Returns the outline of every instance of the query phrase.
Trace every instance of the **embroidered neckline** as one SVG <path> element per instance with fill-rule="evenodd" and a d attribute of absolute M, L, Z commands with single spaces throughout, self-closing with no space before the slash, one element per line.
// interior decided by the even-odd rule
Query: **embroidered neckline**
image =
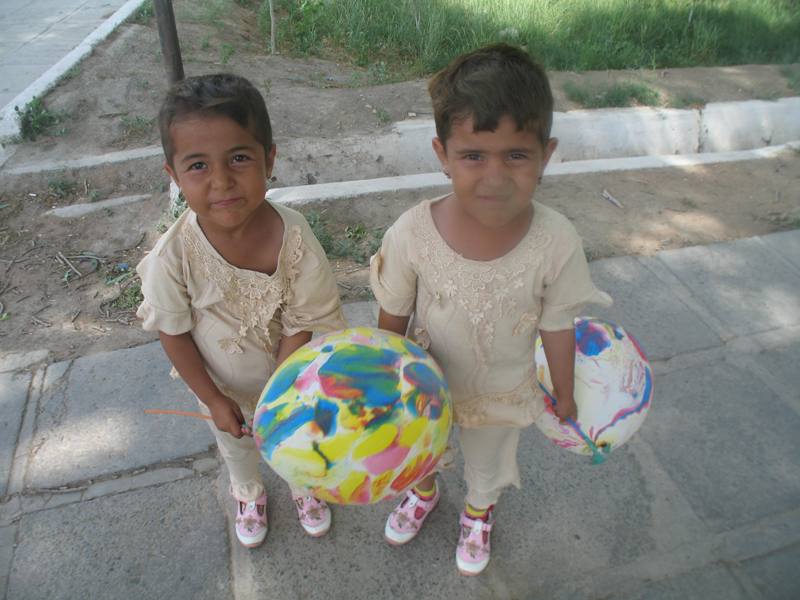
<path fill-rule="evenodd" d="M 489 267 L 501 262 L 512 259 L 514 255 L 527 245 L 526 240 L 534 233 L 534 228 L 539 226 L 537 220 L 537 213 L 534 202 L 534 211 L 527 230 L 514 247 L 504 254 L 498 257 L 488 260 L 484 260 L 472 259 L 464 256 L 454 249 L 447 241 L 441 233 L 438 228 L 432 213 L 433 204 L 453 195 L 453 192 L 448 194 L 424 201 L 420 206 L 424 206 L 425 219 L 428 225 L 433 231 L 443 247 L 460 260 L 479 266 L 484 266 Z"/>
<path fill-rule="evenodd" d="M 283 231 L 280 251 L 277 260 L 277 265 L 275 270 L 271 275 L 263 272 L 236 266 L 229 262 L 213 245 L 208 239 L 197 218 L 197 214 L 189 210 L 188 223 L 199 241 L 211 255 L 225 266 L 235 271 L 241 276 L 256 276 L 260 278 L 272 279 L 278 277 L 285 258 L 284 253 L 284 247 L 286 246 L 289 233 L 289 227 L 284 216 L 276 206 L 270 203 L 270 204 L 279 217 L 283 225 Z"/>
<path fill-rule="evenodd" d="M 225 260 L 207 239 L 192 213 L 188 227 L 182 230 L 182 244 L 192 261 L 199 267 L 206 279 L 220 290 L 223 302 L 228 312 L 240 323 L 235 337 L 219 339 L 217 343 L 224 352 L 231 354 L 243 353 L 241 342 L 251 329 L 255 332 L 267 351 L 271 353 L 275 341 L 270 338 L 270 323 L 277 310 L 291 299 L 291 290 L 298 271 L 297 264 L 303 256 L 301 228 L 296 225 L 289 225 L 281 212 L 275 208 L 284 224 L 284 233 L 275 271 L 272 275 L 252 270 L 239 268 Z"/>

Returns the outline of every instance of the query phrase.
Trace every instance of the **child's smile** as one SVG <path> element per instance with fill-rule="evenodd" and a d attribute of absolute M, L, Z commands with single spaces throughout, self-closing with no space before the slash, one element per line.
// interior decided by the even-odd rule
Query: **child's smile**
<path fill-rule="evenodd" d="M 197 215 L 202 226 L 232 232 L 244 228 L 263 204 L 275 156 L 274 145 L 268 153 L 252 133 L 228 117 L 222 116 L 197 116 L 175 122 L 170 128 L 174 149 L 173 166 L 166 165 L 167 171 L 180 187 L 189 206 Z"/>
<path fill-rule="evenodd" d="M 518 130 L 513 119 L 507 115 L 500 118 L 497 130 L 474 132 L 472 118 L 453 122 L 451 133 L 444 146 L 438 138 L 434 139 L 434 149 L 444 169 L 452 179 L 454 193 L 462 210 L 472 218 L 487 227 L 504 227 L 528 212 L 540 177 L 557 143 L 554 138 L 543 148 L 536 132 L 530 129 Z"/>

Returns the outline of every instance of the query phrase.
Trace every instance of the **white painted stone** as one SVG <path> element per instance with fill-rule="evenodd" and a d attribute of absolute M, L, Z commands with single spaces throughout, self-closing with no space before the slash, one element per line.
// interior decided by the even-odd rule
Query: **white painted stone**
<path fill-rule="evenodd" d="M 139 202 L 150 198 L 152 194 L 143 194 L 139 195 L 124 196 L 105 200 L 91 203 L 80 203 L 54 209 L 46 212 L 45 214 L 61 218 L 74 218 L 109 208 Z"/>
<path fill-rule="evenodd" d="M 695 110 L 636 108 L 580 110 L 554 114 L 552 136 L 559 139 L 559 145 L 552 160 L 556 162 L 649 155 L 691 154 L 697 152 L 699 135 L 699 113 Z"/>
<path fill-rule="evenodd" d="M 728 102 L 710 103 L 703 109 L 701 119 L 700 152 L 722 152 L 762 147 L 800 139 L 800 98 L 786 98 L 776 102 L 756 100 L 740 102 Z"/>

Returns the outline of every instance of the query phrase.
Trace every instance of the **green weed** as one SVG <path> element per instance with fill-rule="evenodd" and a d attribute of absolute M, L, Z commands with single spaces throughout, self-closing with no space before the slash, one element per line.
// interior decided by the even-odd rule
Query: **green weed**
<path fill-rule="evenodd" d="M 234 53 L 235 49 L 231 44 L 223 43 L 220 49 L 220 60 L 221 64 L 226 65 Z"/>
<path fill-rule="evenodd" d="M 73 195 L 77 191 L 78 185 L 76 182 L 65 179 L 53 179 L 48 182 L 48 191 L 51 196 L 60 199 Z"/>
<path fill-rule="evenodd" d="M 794 68 L 787 66 L 781 68 L 782 75 L 787 79 L 787 84 L 795 93 L 800 94 L 800 67 L 795 66 Z"/>
<path fill-rule="evenodd" d="M 378 120 L 381 124 L 385 124 L 389 123 L 392 119 L 390 113 L 383 109 L 378 109 L 376 115 Z"/>
<path fill-rule="evenodd" d="M 132 116 L 124 115 L 120 120 L 122 135 L 125 140 L 135 139 L 139 139 L 148 135 L 152 128 L 154 123 L 154 119 L 141 116 Z"/>
<path fill-rule="evenodd" d="M 617 83 L 605 88 L 593 89 L 578 85 L 572 82 L 568 82 L 563 86 L 567 96 L 570 100 L 578 103 L 587 108 L 621 107 L 630 106 L 635 103 L 640 105 L 653 106 L 658 104 L 660 100 L 659 93 L 646 85 L 630 82 Z"/>
<path fill-rule="evenodd" d="M 202 40 L 200 46 L 202 51 L 203 50 L 209 50 L 211 46 L 209 36 L 205 36 Z"/>
<path fill-rule="evenodd" d="M 20 136 L 23 140 L 34 141 L 41 135 L 48 133 L 53 133 L 52 129 L 64 120 L 65 114 L 47 109 L 40 97 L 34 97 L 21 111 L 18 106 L 13 107 L 19 121 L 20 129 Z"/>
<path fill-rule="evenodd" d="M 707 100 L 692 94 L 680 94 L 682 95 L 670 96 L 668 103 L 668 107 L 681 109 L 690 108 L 701 108 L 705 106 Z"/>
<path fill-rule="evenodd" d="M 271 22 L 268 0 L 262 0 L 257 11 L 256 19 L 261 45 L 264 50 L 268 50 L 270 45 L 272 23 Z"/>
<path fill-rule="evenodd" d="M 315 212 L 311 212 L 306 215 L 306 218 L 312 231 L 322 247 L 326 254 L 330 255 L 333 249 L 333 239 L 326 227 L 321 213 Z"/>
<path fill-rule="evenodd" d="M 132 310 L 137 308 L 144 299 L 141 290 L 141 280 L 137 277 L 121 289 L 120 295 L 111 302 L 110 306 L 120 310 Z"/>
<path fill-rule="evenodd" d="M 153 19 L 155 12 L 153 2 L 152 0 L 147 0 L 133 13 L 132 20 L 141 25 L 147 25 L 152 17 Z"/>

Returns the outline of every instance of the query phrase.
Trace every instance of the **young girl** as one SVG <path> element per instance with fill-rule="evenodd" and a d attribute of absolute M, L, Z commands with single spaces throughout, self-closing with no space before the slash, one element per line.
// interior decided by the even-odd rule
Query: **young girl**
<path fill-rule="evenodd" d="M 167 172 L 182 191 L 189 207 L 138 266 L 144 299 L 137 313 L 146 330 L 156 331 L 175 370 L 199 399 L 201 409 L 213 419 L 212 430 L 230 473 L 231 491 L 236 503 L 235 533 L 242 544 L 252 548 L 262 543 L 267 533 L 267 497 L 259 473 L 260 455 L 247 428 L 262 389 L 274 369 L 298 347 L 310 340 L 313 331 L 331 331 L 345 327 L 335 281 L 324 253 L 303 217 L 297 212 L 264 200 L 276 155 L 268 113 L 260 93 L 246 80 L 233 74 L 187 78 L 169 91 L 158 116 Z M 312 536 L 323 535 L 330 526 L 330 510 L 324 502 L 293 489 L 293 495 L 302 527 Z"/>
<path fill-rule="evenodd" d="M 489 562 L 494 506 L 506 485 L 520 486 L 516 455 L 520 429 L 531 424 L 544 410 L 543 396 L 536 385 L 534 346 L 537 331 L 541 334 L 557 398 L 556 413 L 562 419 L 577 417 L 573 395 L 574 337 L 573 320 L 586 302 L 610 304 L 610 298 L 592 285 L 580 237 L 566 218 L 532 199 L 558 140 L 550 137 L 553 101 L 546 73 L 524 52 L 507 45 L 494 45 L 459 57 L 431 80 L 430 85 L 437 135 L 432 145 L 454 189 L 447 196 L 421 203 L 403 214 L 385 235 L 381 249 L 371 260 L 371 286 L 380 305 L 379 327 L 410 336 L 433 354 L 445 372 L 452 394 L 467 487 L 456 554 L 457 567 L 465 575 L 479 574 Z M 391 544 L 404 544 L 413 539 L 441 496 L 433 474 L 410 491 L 386 521 L 385 537 Z"/>

